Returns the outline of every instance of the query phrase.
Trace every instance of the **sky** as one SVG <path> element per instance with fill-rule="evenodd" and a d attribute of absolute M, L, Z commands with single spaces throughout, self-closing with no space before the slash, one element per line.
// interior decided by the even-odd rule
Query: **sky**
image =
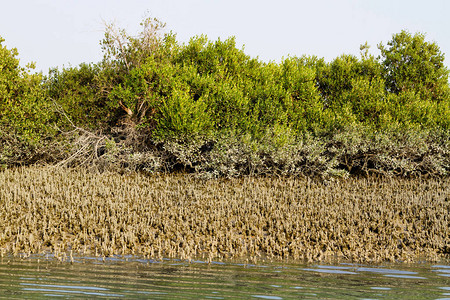
<path fill-rule="evenodd" d="M 450 1 L 445 0 L 282 0 L 89 0 L 16 0 L 6 1 L 1 4 L 0 35 L 8 48 L 18 48 L 20 63 L 24 66 L 30 62 L 36 62 L 36 71 L 46 74 L 50 68 L 76 66 L 82 63 L 99 62 L 102 58 L 100 43 L 104 33 L 105 23 L 114 22 L 131 34 L 139 33 L 139 24 L 145 16 L 155 17 L 167 24 L 166 30 L 176 33 L 178 42 L 188 42 L 191 37 L 204 34 L 211 40 L 224 39 L 234 35 L 239 48 L 243 47 L 247 54 L 265 61 L 278 61 L 287 56 L 315 55 L 330 61 L 343 54 L 359 55 L 361 43 L 369 42 L 371 54 L 378 55 L 377 43 L 386 44 L 395 33 L 406 30 L 412 33 L 420 32 L 426 34 L 426 40 L 436 42 L 446 56 L 445 65 L 450 66 L 450 17 Z"/>

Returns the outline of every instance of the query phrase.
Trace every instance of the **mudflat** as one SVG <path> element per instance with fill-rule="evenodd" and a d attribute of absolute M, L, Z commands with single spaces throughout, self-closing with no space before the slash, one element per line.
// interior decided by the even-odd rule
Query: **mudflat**
<path fill-rule="evenodd" d="M 282 259 L 310 261 L 324 261 L 343 260 L 362 262 L 438 260 L 450 258 L 450 232 L 449 228 L 450 194 L 450 178 L 354 177 L 324 181 L 309 178 L 245 177 L 237 179 L 223 179 L 203 180 L 188 174 L 148 175 L 139 173 L 95 172 L 78 169 L 33 166 L 0 171 L 0 244 L 1 254 L 27 255 L 37 253 L 52 253 L 58 256 L 77 255 L 103 256 L 120 255 L 136 255 L 150 258 L 213 259 Z"/>

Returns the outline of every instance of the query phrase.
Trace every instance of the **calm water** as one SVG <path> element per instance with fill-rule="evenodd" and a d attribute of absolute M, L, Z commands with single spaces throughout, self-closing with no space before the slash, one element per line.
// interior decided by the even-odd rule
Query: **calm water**
<path fill-rule="evenodd" d="M 0 258 L 0 297 L 9 299 L 14 298 L 106 298 L 194 299 L 328 299 L 450 299 L 450 263 L 436 265 L 422 264 L 407 265 L 403 264 L 376 266 L 349 264 L 323 265 L 270 264 L 246 265 L 235 263 L 215 263 L 209 264 L 199 261 L 189 263 L 184 261 L 167 260 L 162 262 L 134 259 L 92 259 L 88 258 L 76 259 L 74 263 L 62 262 L 42 257 L 34 257 L 26 259 Z"/>

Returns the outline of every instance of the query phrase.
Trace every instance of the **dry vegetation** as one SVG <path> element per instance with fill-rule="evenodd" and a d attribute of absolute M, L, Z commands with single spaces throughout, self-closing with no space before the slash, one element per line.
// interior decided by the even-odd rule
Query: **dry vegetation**
<path fill-rule="evenodd" d="M 0 171 L 0 248 L 2 254 L 27 255 L 33 253 L 53 253 L 62 258 L 72 255 L 93 255 L 104 256 L 134 254 L 152 258 L 173 257 L 185 259 L 202 258 L 207 260 L 228 258 L 259 259 L 289 259 L 313 261 L 324 261 L 337 259 L 370 262 L 390 260 L 411 261 L 449 259 L 450 249 L 449 214 L 450 181 L 449 177 L 440 179 L 360 178 L 323 182 L 310 179 L 248 177 L 237 179 L 200 180 L 188 175 L 156 175 L 105 173 L 101 174 L 75 169 L 48 167 L 29 167 Z"/>

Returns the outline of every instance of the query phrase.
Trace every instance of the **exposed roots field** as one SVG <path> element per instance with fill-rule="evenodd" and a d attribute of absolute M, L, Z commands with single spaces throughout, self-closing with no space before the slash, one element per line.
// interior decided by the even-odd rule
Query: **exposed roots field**
<path fill-rule="evenodd" d="M 53 253 L 57 255 L 140 255 L 152 258 L 170 257 L 186 259 L 194 258 L 215 259 L 228 258 L 245 259 L 274 258 L 319 261 L 342 259 L 362 262 L 436 260 L 450 258 L 449 212 L 450 208 L 450 178 L 429 179 L 369 178 L 353 178 L 324 183 L 310 179 L 276 178 L 249 178 L 226 180 L 200 180 L 187 175 L 156 175 L 104 173 L 100 174 L 80 170 L 46 167 L 31 167 L 0 171 L 0 246 L 2 255 L 8 253 L 25 255 L 33 253 Z"/>

